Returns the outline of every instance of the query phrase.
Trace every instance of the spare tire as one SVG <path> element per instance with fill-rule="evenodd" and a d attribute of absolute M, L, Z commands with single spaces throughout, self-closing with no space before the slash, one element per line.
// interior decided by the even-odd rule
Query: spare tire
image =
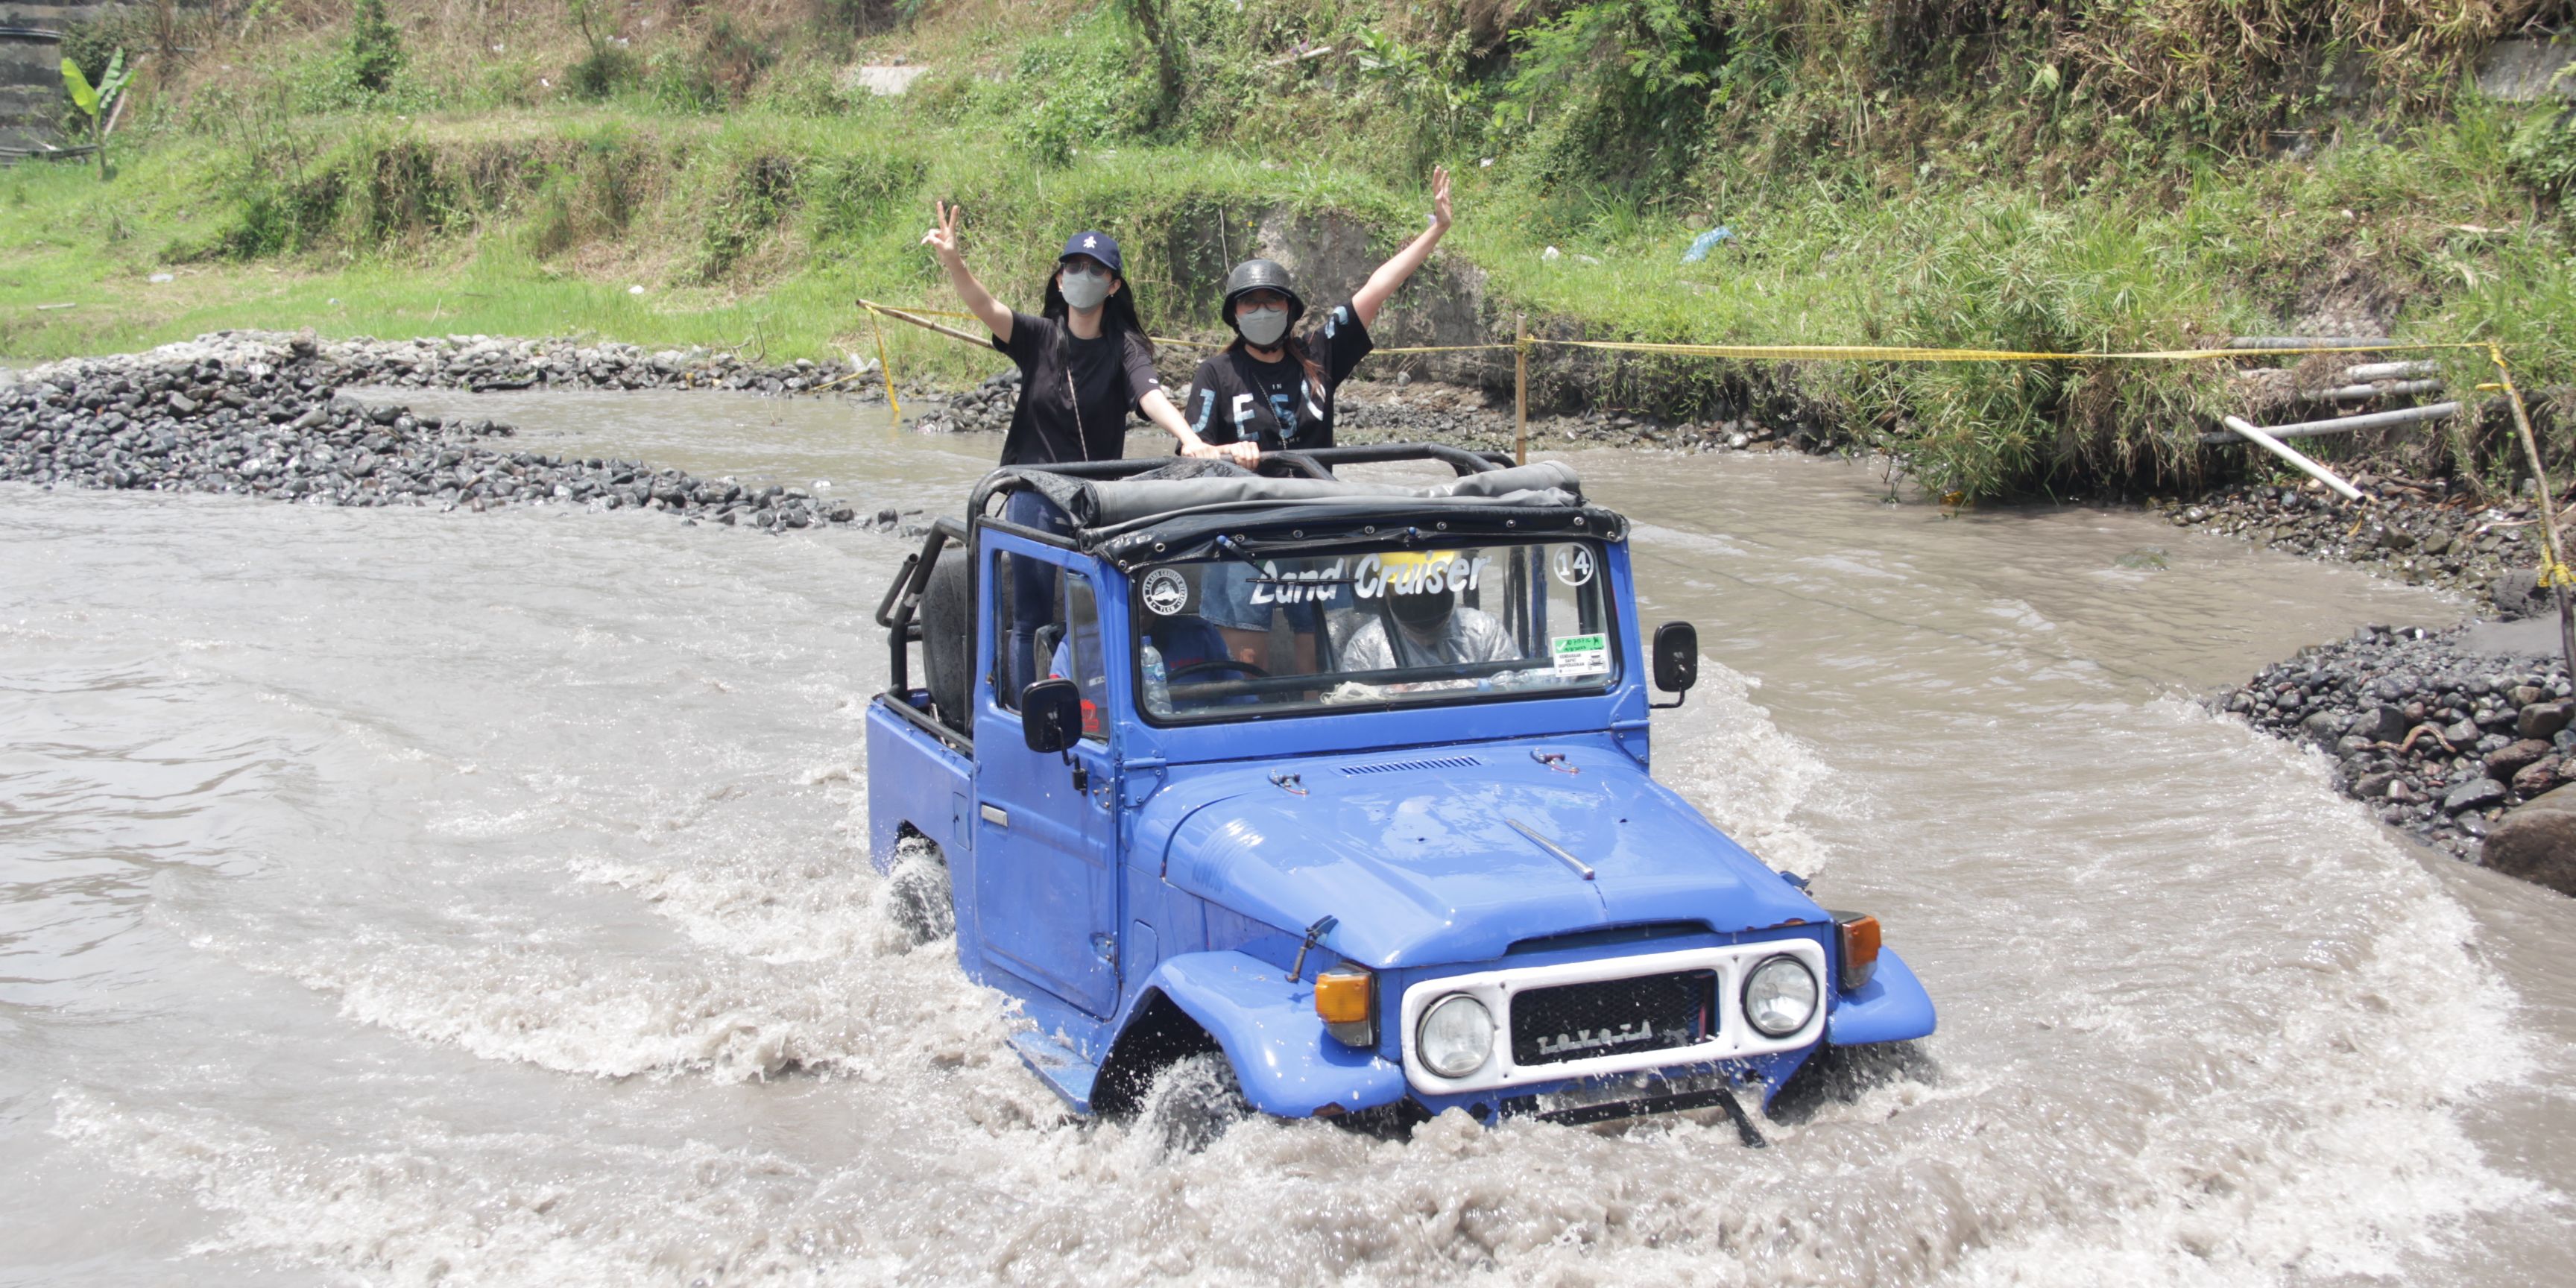
<path fill-rule="evenodd" d="M 971 734 L 970 679 L 974 616 L 970 582 L 970 558 L 963 549 L 951 544 L 943 547 L 925 587 L 919 607 L 926 684 L 936 717 L 959 733 Z"/>

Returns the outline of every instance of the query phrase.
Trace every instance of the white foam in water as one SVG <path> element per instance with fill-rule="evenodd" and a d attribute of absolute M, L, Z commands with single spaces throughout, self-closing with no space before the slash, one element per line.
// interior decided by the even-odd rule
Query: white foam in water
<path fill-rule="evenodd" d="M 1807 745 L 1779 730 L 1755 701 L 1747 677 L 1703 657 L 1697 682 L 1680 709 L 1659 714 L 1655 736 L 1654 768 L 1658 779 L 1684 796 L 1725 833 L 1776 869 L 1812 876 L 1831 864 L 1831 851 L 1792 820 L 1831 780 L 1831 770 Z M 1831 792 L 1833 807 L 1853 808 L 1848 792 Z"/>
<path fill-rule="evenodd" d="M 1156 1124 L 1076 1124 L 1007 1046 L 1023 1018 L 959 972 L 952 938 L 917 945 L 896 890 L 866 862 L 860 715 L 884 650 L 862 619 L 898 552 L 863 540 L 728 541 L 714 578 L 699 534 L 665 523 L 456 523 L 422 544 L 304 509 L 52 498 L 39 508 L 84 572 L 2 570 L 0 666 L 96 687 L 83 720 L 6 747 L 50 828 L 9 833 L 36 858 L 138 854 L 120 976 L 10 1018 L 32 1036 L 0 1046 L 0 1102 L 36 1107 L 23 1126 L 0 1117 L 0 1152 L 38 1131 L 49 1153 L 0 1184 L 15 1219 L 73 1232 L 31 1277 L 489 1284 L 2154 1284 L 2503 1283 L 2459 1237 L 2469 1220 L 2565 1203 L 2482 1156 L 2464 1111 L 2548 1064 L 2509 988 L 2468 951 L 2483 927 L 2325 781 L 2322 762 L 2085 664 L 2078 619 L 2035 587 L 1982 588 L 2008 526 L 1957 527 L 1968 554 L 1801 564 L 1793 600 L 1764 590 L 1780 542 L 1708 539 L 1692 548 L 1724 595 L 1671 604 L 1707 631 L 1701 686 L 1656 725 L 1658 775 L 1766 861 L 1867 897 L 1941 1006 L 1942 1032 L 1875 1082 L 1781 1110 L 1753 1151 L 1722 1118 L 1649 1121 L 1605 1131 L 1439 1119 L 1402 1142 L 1255 1117 L 1190 1153 Z M 268 737 L 255 792 L 164 756 L 150 818 L 96 782 L 172 728 Z M 225 601 L 168 609 L 165 548 L 276 552 L 285 570 Z M 131 1238 L 48 1183 L 105 1168 L 138 1198 L 198 1217 L 192 1233 Z M 2333 620 L 2353 612 L 2330 586 L 2265 610 Z M 11 915 L 86 904 L 26 877 Z M 222 811 L 174 854 L 166 812 Z M 239 639 L 169 672 L 162 643 Z M 127 702 L 121 666 L 160 678 L 151 704 Z M 851 586 L 844 616 L 816 609 L 821 586 Z M 1874 613 L 1864 629 L 1830 617 L 1846 599 Z M 2113 554 L 2142 539 L 2116 526 L 2094 541 Z"/>

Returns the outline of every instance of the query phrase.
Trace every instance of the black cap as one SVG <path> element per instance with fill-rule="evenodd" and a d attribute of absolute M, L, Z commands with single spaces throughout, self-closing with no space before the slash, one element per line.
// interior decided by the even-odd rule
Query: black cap
<path fill-rule="evenodd" d="M 1098 260 L 1123 277 L 1123 264 L 1120 250 L 1114 239 L 1104 232 L 1093 230 L 1078 233 L 1068 240 L 1059 260 L 1078 256 L 1087 256 Z"/>
<path fill-rule="evenodd" d="M 1292 275 L 1285 266 L 1269 259 L 1252 259 L 1236 265 L 1227 276 L 1221 312 L 1228 325 L 1235 328 L 1234 305 L 1241 296 L 1257 290 L 1273 291 L 1285 296 L 1289 302 L 1289 322 L 1292 327 L 1303 314 L 1305 306 L 1295 287 Z"/>

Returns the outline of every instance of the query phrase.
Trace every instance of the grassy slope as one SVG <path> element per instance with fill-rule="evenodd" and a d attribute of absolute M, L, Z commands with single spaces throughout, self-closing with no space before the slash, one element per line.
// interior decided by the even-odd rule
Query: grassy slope
<path fill-rule="evenodd" d="M 2507 172 L 2505 150 L 2532 113 L 2466 99 L 2409 127 L 2360 130 L 2303 163 L 2094 146 L 2104 177 L 2077 184 L 1955 146 L 1908 168 L 1879 157 L 1785 169 L 1721 158 L 1673 194 L 1531 178 L 1529 166 L 1472 164 L 1491 139 L 1426 131 L 1382 82 L 1271 85 L 1315 114 L 1184 146 L 1146 141 L 1216 132 L 1193 116 L 1151 131 L 1137 121 L 1136 40 L 1113 20 L 1062 7 L 956 6 L 873 44 L 937 69 L 902 100 L 838 91 L 827 73 L 868 47 L 796 50 L 723 115 L 676 107 L 664 54 L 607 104 L 576 104 L 549 86 L 582 50 L 563 29 L 513 31 L 507 60 L 438 49 L 436 29 L 416 28 L 415 72 L 382 98 L 334 91 L 335 33 L 327 25 L 254 42 L 266 79 L 211 66 L 165 93 L 105 187 L 77 167 L 24 166 L 0 175 L 0 354 L 19 359 L 132 347 L 228 326 L 314 327 L 328 334 L 596 334 L 648 344 L 754 344 L 775 358 L 874 350 L 851 297 L 942 303 L 946 293 L 915 241 L 934 193 L 966 203 L 978 268 L 1009 296 L 1029 295 L 1063 229 L 1096 224 L 1120 234 L 1164 330 L 1209 322 L 1168 280 L 1181 226 L 1210 209 L 1331 208 L 1360 214 L 1394 242 L 1420 218 L 1420 161 L 1454 151 L 1462 223 L 1442 253 L 1485 270 L 1491 296 L 1599 335 L 1712 342 L 2143 348 L 2283 326 L 2345 288 L 2393 297 L 2400 336 L 2509 339 L 2535 381 L 2576 380 L 2567 324 L 2576 317 L 2559 226 Z M 1799 383 L 1862 430 L 1910 452 L 1931 483 L 1980 495 L 2178 467 L 2174 445 L 2222 402 L 2214 380 L 2187 372 L 1813 367 Z M 908 329 L 886 335 L 903 370 L 980 375 L 990 358 Z M 310 208 L 293 232 L 229 257 L 260 200 Z M 1696 266 L 1676 262 L 1695 231 L 1722 221 L 1742 239 Z M 1211 80 L 1311 73 L 1253 62 L 1196 71 Z"/>

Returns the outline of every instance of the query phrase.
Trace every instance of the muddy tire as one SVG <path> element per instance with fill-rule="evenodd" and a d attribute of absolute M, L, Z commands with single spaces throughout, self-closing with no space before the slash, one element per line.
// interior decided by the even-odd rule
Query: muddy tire
<path fill-rule="evenodd" d="M 1235 1125 L 1255 1113 L 1241 1091 L 1232 1066 L 1221 1050 L 1188 1055 L 1166 1067 L 1154 1080 L 1143 1099 L 1135 1130 L 1139 1135 L 1158 1142 L 1166 1153 L 1197 1153 L 1208 1147 Z"/>
<path fill-rule="evenodd" d="M 956 929 L 950 870 L 939 847 L 925 838 L 907 835 L 898 844 L 883 898 L 887 918 L 916 946 L 951 937 Z"/>

